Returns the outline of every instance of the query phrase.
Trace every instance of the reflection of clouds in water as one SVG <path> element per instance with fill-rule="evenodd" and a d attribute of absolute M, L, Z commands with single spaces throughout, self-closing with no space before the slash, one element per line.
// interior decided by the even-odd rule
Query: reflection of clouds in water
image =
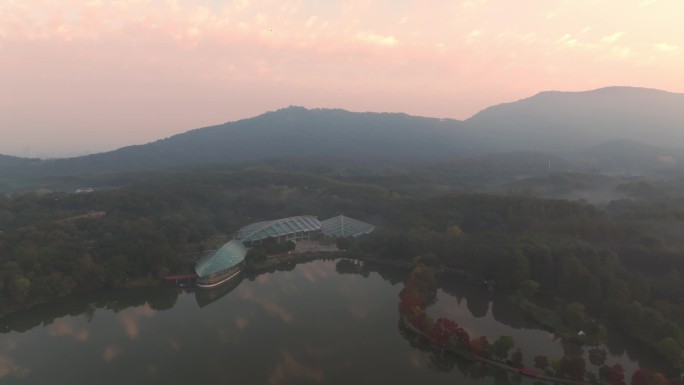
<path fill-rule="evenodd" d="M 112 360 L 123 352 L 121 348 L 115 345 L 110 345 L 105 348 L 102 355 L 103 359 L 105 362 L 109 362 L 114 361 Z"/>
<path fill-rule="evenodd" d="M 420 356 L 419 353 L 415 352 L 411 352 L 409 355 L 409 363 L 415 368 L 420 368 L 424 365 L 422 365 L 422 361 Z"/>
<path fill-rule="evenodd" d="M 287 281 L 283 281 L 278 283 L 276 291 L 281 294 L 285 296 L 299 296 L 303 294 L 302 290 L 296 281 L 289 280 Z"/>
<path fill-rule="evenodd" d="M 240 330 L 244 330 L 248 324 L 249 322 L 248 318 L 238 317 L 235 320 L 235 324 L 238 329 Z"/>
<path fill-rule="evenodd" d="M 48 334 L 53 337 L 58 336 L 69 336 L 73 337 L 76 341 L 84 342 L 89 339 L 89 331 L 85 329 L 76 330 L 71 319 L 65 318 L 60 318 L 55 321 L 48 329 Z"/>
<path fill-rule="evenodd" d="M 29 374 L 30 370 L 27 368 L 17 364 L 12 358 L 5 356 L 0 356 L 0 379 L 10 375 L 15 377 L 22 378 Z"/>
<path fill-rule="evenodd" d="M 270 376 L 268 380 L 268 385 L 277 385 L 295 378 L 318 382 L 322 382 L 323 376 L 323 371 L 311 368 L 295 360 L 289 352 L 283 352 L 283 358 L 276 366 L 275 370 Z"/>
<path fill-rule="evenodd" d="M 314 346 L 310 346 L 308 345 L 303 348 L 305 353 L 305 354 L 317 357 L 327 356 L 332 355 L 333 351 L 330 347 Z"/>
<path fill-rule="evenodd" d="M 256 297 L 252 291 L 248 289 L 243 290 L 241 294 L 241 298 L 258 304 L 262 306 L 266 312 L 270 313 L 279 317 L 284 321 L 282 322 L 291 323 L 294 318 L 292 314 L 283 307 L 276 303 L 263 298 Z"/>
<path fill-rule="evenodd" d="M 138 319 L 141 317 L 151 317 L 156 313 L 147 303 L 145 305 L 130 309 L 128 309 L 120 313 L 117 318 L 122 325 L 126 333 L 130 339 L 134 339 L 138 337 L 139 333 Z"/>
<path fill-rule="evenodd" d="M 155 310 L 151 308 L 149 304 L 145 304 L 145 305 L 140 306 L 127 310 L 131 313 L 138 316 L 152 317 L 156 314 Z"/>
<path fill-rule="evenodd" d="M 16 377 L 22 378 L 29 374 L 30 370 L 27 368 L 17 364 L 12 358 L 5 356 L 0 356 L 0 379 L 10 375 Z"/>
<path fill-rule="evenodd" d="M 219 342 L 224 343 L 233 343 L 237 341 L 237 338 L 232 334 L 227 332 L 223 329 L 219 329 L 217 338 Z"/>
<path fill-rule="evenodd" d="M 269 282 L 270 280 L 271 275 L 269 274 L 260 274 L 256 279 L 257 282 L 261 284 L 265 284 Z"/>
<path fill-rule="evenodd" d="M 474 314 L 471 309 L 472 303 L 467 299 L 447 293 L 440 289 L 438 295 L 436 303 L 430 307 L 430 313 L 434 319 L 443 317 L 448 318 L 454 321 L 473 337 L 478 337 L 482 335 L 488 336 L 488 338 L 492 338 L 490 331 L 497 328 L 492 326 L 492 302 L 485 300 L 480 301 L 476 306 L 484 306 L 484 310 L 479 310 L 481 314 Z"/>
<path fill-rule="evenodd" d="M 118 317 L 119 321 L 123 326 L 126 333 L 130 339 L 134 339 L 138 337 L 139 331 L 138 327 L 137 322 L 133 317 L 127 314 L 120 314 Z"/>
<path fill-rule="evenodd" d="M 170 347 L 175 351 L 178 352 L 180 352 L 181 348 L 181 346 L 179 342 L 175 339 L 173 338 L 169 338 L 168 342 Z"/>
<path fill-rule="evenodd" d="M 15 340 L 13 338 L 9 338 L 5 340 L 3 346 L 3 350 L 6 352 L 10 352 L 16 349 L 17 348 L 17 344 Z"/>
<path fill-rule="evenodd" d="M 315 283 L 317 280 L 317 279 L 312 271 L 304 267 L 303 266 L 300 272 L 303 277 L 308 281 L 311 283 Z"/>
<path fill-rule="evenodd" d="M 330 268 L 324 264 L 312 263 L 307 263 L 309 264 L 298 265 L 297 270 L 305 279 L 311 283 L 314 283 L 321 279 L 327 278 L 330 275 L 329 270 Z"/>
<path fill-rule="evenodd" d="M 148 365 L 147 368 L 148 375 L 150 379 L 153 379 L 157 377 L 157 373 L 158 371 L 156 366 L 154 365 Z"/>
<path fill-rule="evenodd" d="M 360 319 L 366 319 L 369 313 L 368 309 L 357 306 L 352 306 L 349 310 L 350 310 L 350 312 L 355 318 Z"/>

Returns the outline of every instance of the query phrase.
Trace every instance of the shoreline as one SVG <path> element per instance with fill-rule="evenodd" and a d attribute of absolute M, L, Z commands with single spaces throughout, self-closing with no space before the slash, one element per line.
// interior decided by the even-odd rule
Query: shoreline
<path fill-rule="evenodd" d="M 402 317 L 400 322 L 403 327 L 417 335 L 426 341 L 431 348 L 448 352 L 455 355 L 460 358 L 471 361 L 477 361 L 500 369 L 518 374 L 520 374 L 519 369 L 501 362 L 476 355 L 471 352 L 466 352 L 453 346 L 449 346 L 445 348 L 441 348 L 433 345 L 430 337 L 425 333 L 416 328 Z M 527 376 L 536 380 L 541 381 L 572 385 L 597 385 L 599 382 L 592 382 L 580 381 L 564 378 L 552 376 L 540 373 L 540 375 L 535 377 Z"/>

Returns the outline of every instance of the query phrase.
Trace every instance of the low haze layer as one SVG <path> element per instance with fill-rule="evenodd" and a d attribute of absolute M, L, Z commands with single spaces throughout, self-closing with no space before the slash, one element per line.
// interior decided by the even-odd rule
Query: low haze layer
<path fill-rule="evenodd" d="M 376 1 L 162 1 L 148 0 L 90 1 L 4 1 L 0 1 L 0 153 L 30 156 L 56 156 L 101 151 L 160 138 L 193 128 L 251 116 L 288 105 L 342 108 L 359 111 L 400 111 L 412 114 L 463 119 L 490 105 L 522 98 L 544 90 L 582 90 L 611 85 L 641 86 L 684 92 L 684 28 L 679 20 L 684 8 L 680 0 L 619 1 L 615 0 L 540 1 L 470 0 L 458 2 Z"/>

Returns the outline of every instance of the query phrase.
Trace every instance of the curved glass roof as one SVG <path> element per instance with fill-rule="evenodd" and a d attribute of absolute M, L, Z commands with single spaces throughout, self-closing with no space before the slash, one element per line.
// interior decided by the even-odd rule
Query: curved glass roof
<path fill-rule="evenodd" d="M 322 221 L 321 224 L 321 232 L 326 235 L 338 237 L 355 237 L 372 232 L 376 228 L 373 225 L 341 215 Z"/>
<path fill-rule="evenodd" d="M 248 225 L 239 229 L 235 237 L 243 242 L 257 241 L 271 237 L 275 237 L 300 232 L 319 230 L 321 227 L 321 222 L 314 216 L 299 216 L 267 221 L 259 222 Z"/>
<path fill-rule="evenodd" d="M 195 266 L 195 272 L 200 277 L 206 276 L 210 274 L 218 272 L 234 266 L 243 261 L 246 255 L 247 249 L 239 240 L 231 240 L 225 244 L 215 252 L 199 260 Z"/>

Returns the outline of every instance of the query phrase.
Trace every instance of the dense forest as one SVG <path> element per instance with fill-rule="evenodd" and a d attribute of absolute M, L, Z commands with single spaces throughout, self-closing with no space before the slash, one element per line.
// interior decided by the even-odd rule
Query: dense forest
<path fill-rule="evenodd" d="M 621 184 L 620 191 L 628 199 L 617 199 L 601 207 L 582 201 L 543 199 L 528 193 L 493 195 L 479 193 L 420 191 L 406 174 L 398 184 L 396 178 L 355 178 L 314 175 L 263 167 L 244 168 L 154 172 L 137 175 L 123 187 L 80 194 L 46 191 L 0 196 L 0 309 L 5 313 L 55 298 L 105 287 L 125 286 L 140 278 L 158 278 L 171 273 L 187 271 L 193 264 L 184 256 L 205 250 L 215 235 L 230 235 L 241 226 L 254 221 L 306 214 L 326 217 L 343 214 L 376 224 L 379 230 L 367 237 L 339 242 L 347 250 L 393 260 L 411 261 L 418 257 L 433 261 L 437 267 L 460 271 L 474 282 L 487 282 L 498 292 L 504 293 L 538 324 L 562 334 L 587 330 L 586 344 L 605 339 L 605 328 L 615 328 L 652 351 L 673 367 L 681 367 L 684 350 L 684 248 L 676 235 L 684 220 L 684 200 L 679 198 L 672 184 L 638 182 Z"/>

